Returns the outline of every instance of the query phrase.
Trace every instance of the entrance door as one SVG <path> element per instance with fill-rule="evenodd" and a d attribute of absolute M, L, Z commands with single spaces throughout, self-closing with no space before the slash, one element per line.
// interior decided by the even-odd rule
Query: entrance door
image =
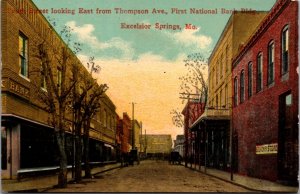
<path fill-rule="evenodd" d="M 278 173 L 279 180 L 290 182 L 297 182 L 298 162 L 298 152 L 297 148 L 298 144 L 298 136 L 297 129 L 293 123 L 292 100 L 292 95 L 290 92 L 284 94 L 280 96 L 279 103 L 279 126 L 278 149 Z"/>

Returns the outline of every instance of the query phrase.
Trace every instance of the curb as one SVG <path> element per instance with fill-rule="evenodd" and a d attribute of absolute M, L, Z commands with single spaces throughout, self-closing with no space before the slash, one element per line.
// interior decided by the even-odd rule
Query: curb
<path fill-rule="evenodd" d="M 217 176 L 212 174 L 206 173 L 200 170 L 194 169 L 190 167 L 186 167 L 187 168 L 191 170 L 199 172 L 205 175 L 207 175 L 218 179 L 235 185 L 238 186 L 239 186 L 246 189 L 257 192 L 270 193 L 296 193 L 298 192 L 282 191 L 275 191 L 267 190 L 255 189 L 236 182 L 231 181 Z M 182 163 L 181 165 L 185 167 L 184 165 Z M 298 190 L 299 192 L 299 189 Z"/>

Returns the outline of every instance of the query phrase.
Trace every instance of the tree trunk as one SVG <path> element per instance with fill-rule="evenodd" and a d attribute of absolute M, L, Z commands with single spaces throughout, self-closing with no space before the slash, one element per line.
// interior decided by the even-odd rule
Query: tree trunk
<path fill-rule="evenodd" d="M 77 124 L 75 135 L 75 180 L 76 182 L 80 182 L 82 179 L 82 169 L 81 165 L 82 161 L 82 152 L 81 135 L 81 124 L 79 127 Z"/>
<path fill-rule="evenodd" d="M 84 156 L 85 162 L 84 160 L 85 166 L 85 178 L 90 178 L 92 177 L 91 172 L 89 156 L 89 130 L 90 122 L 89 120 L 85 123 L 84 128 Z"/>
<path fill-rule="evenodd" d="M 56 137 L 59 150 L 60 158 L 60 168 L 58 176 L 58 186 L 59 188 L 63 188 L 67 187 L 67 159 L 65 151 L 65 140 L 64 131 L 57 131 L 56 133 Z"/>

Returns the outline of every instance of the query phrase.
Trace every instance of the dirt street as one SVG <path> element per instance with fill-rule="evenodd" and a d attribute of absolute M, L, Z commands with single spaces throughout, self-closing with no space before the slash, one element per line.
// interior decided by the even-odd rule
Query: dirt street
<path fill-rule="evenodd" d="M 131 166 L 113 170 L 102 174 L 96 175 L 94 179 L 86 179 L 80 184 L 69 184 L 67 189 L 51 189 L 46 192 L 249 192 L 249 190 L 239 187 L 204 174 L 178 165 L 171 165 L 167 162 L 159 161 L 148 161 L 143 161 L 138 165 Z"/>

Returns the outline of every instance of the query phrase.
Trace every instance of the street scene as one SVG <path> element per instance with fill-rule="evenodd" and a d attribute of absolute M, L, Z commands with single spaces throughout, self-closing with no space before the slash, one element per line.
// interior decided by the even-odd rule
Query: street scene
<path fill-rule="evenodd" d="M 112 1 L 108 0 L 25 0 L 1 0 L 1 183 L 1 191 L 6 192 L 282 192 L 297 193 L 299 186 L 299 94 L 298 21 L 299 1 L 289 0 L 234 0 L 230 1 L 204 0 L 200 4 L 198 0 L 173 0 L 172 3 L 163 1 L 133 0 Z"/>
<path fill-rule="evenodd" d="M 110 171 L 94 176 L 94 179 L 87 180 L 81 184 L 71 184 L 65 189 L 50 189 L 45 192 L 251 192 L 251 191 L 218 179 L 189 169 L 179 165 L 169 165 L 168 161 L 154 160 L 146 160 L 148 161 L 143 161 L 138 165 L 130 166 L 125 168 L 121 168 Z"/>

